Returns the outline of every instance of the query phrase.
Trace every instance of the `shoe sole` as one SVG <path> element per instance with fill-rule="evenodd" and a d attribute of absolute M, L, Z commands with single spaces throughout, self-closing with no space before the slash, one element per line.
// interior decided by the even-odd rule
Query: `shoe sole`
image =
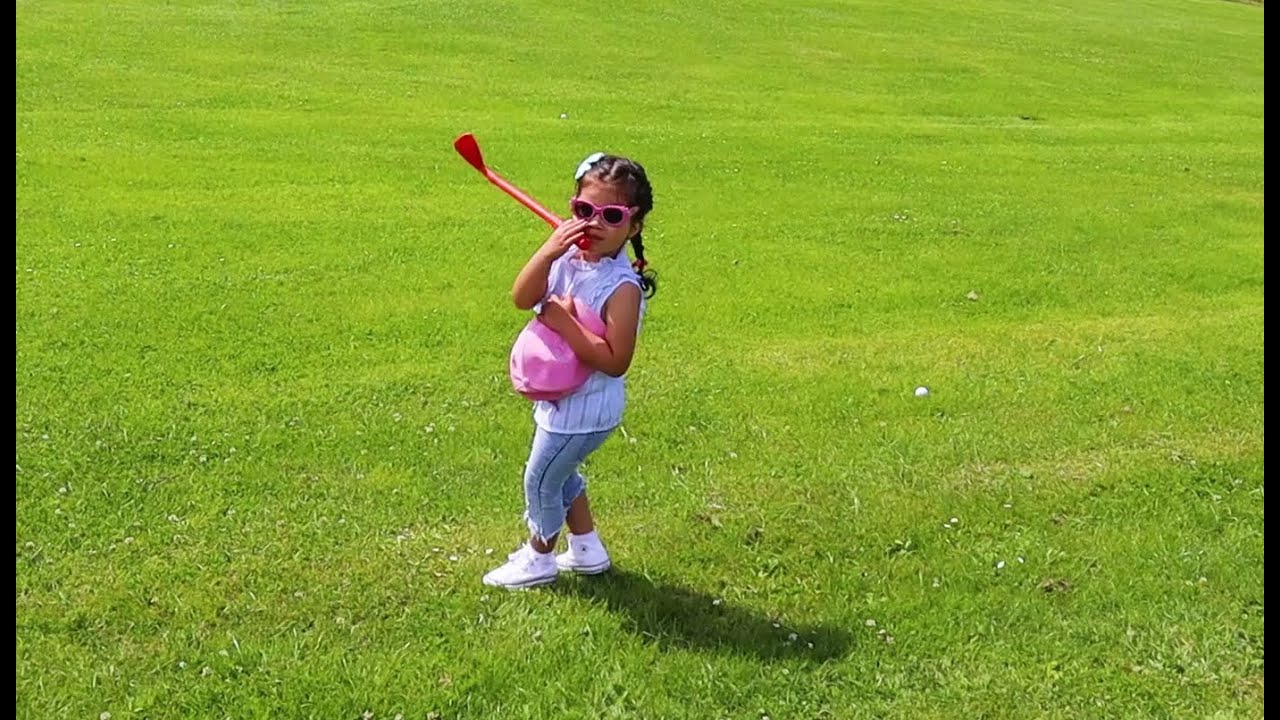
<path fill-rule="evenodd" d="M 511 590 L 524 590 L 549 584 L 555 581 L 556 575 L 552 575 L 544 578 L 532 579 L 519 584 L 504 584 L 492 581 L 488 578 L 482 578 L 483 584 L 487 586 L 505 588 Z"/>
<path fill-rule="evenodd" d="M 610 560 L 605 562 L 591 566 L 576 566 L 558 565 L 560 570 L 570 572 L 581 575 L 592 575 L 601 574 L 609 570 L 613 566 Z"/>

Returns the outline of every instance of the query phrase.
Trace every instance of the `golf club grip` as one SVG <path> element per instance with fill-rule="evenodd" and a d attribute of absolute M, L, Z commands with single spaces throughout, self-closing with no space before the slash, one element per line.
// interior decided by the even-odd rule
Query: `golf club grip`
<path fill-rule="evenodd" d="M 557 227 L 563 221 L 525 193 L 508 182 L 500 176 L 486 168 L 484 172 L 486 178 L 537 215 L 553 228 Z"/>

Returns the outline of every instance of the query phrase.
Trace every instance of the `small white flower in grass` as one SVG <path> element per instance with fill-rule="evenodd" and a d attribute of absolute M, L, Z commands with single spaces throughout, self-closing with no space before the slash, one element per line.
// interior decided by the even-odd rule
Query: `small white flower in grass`
<path fill-rule="evenodd" d="M 775 628 L 780 628 L 780 623 L 776 622 L 773 622 L 772 625 Z"/>
<path fill-rule="evenodd" d="M 449 558 L 450 561 L 457 562 L 460 558 L 456 555 L 450 555 Z"/>
<path fill-rule="evenodd" d="M 109 720 L 112 716 L 110 712 L 104 711 L 99 715 L 100 720 Z"/>
<path fill-rule="evenodd" d="M 1010 509 L 1012 508 L 1012 504 L 1008 503 L 1004 503 L 1003 506 L 1004 509 Z"/>
<path fill-rule="evenodd" d="M 493 548 L 486 548 L 484 552 L 485 556 L 492 555 L 494 551 Z"/>
<path fill-rule="evenodd" d="M 954 517 L 952 517 L 949 521 L 952 525 L 956 525 L 960 522 L 958 518 Z"/>
<path fill-rule="evenodd" d="M 187 667 L 187 663 L 184 661 L 179 661 L 177 666 L 181 669 L 185 669 Z"/>
<path fill-rule="evenodd" d="M 790 633 L 788 636 L 788 642 L 794 642 L 798 639 L 798 635 L 795 633 Z"/>
<path fill-rule="evenodd" d="M 1023 564 L 1021 563 L 1025 563 L 1025 561 L 1023 557 L 1020 556 L 1016 558 L 1018 563 Z"/>
<path fill-rule="evenodd" d="M 167 518 L 168 521 L 176 523 L 180 522 L 180 518 L 174 514 L 170 514 Z"/>
<path fill-rule="evenodd" d="M 132 536 L 128 536 L 130 537 L 127 537 L 123 540 L 124 544 L 131 544 L 134 542 L 134 538 Z"/>
<path fill-rule="evenodd" d="M 868 619 L 864 622 L 867 627 L 875 627 L 877 623 L 874 619 Z"/>
<path fill-rule="evenodd" d="M 1005 561 L 1002 560 L 997 562 L 996 567 L 998 569 L 1003 569 L 1006 565 Z"/>
<path fill-rule="evenodd" d="M 362 720 L 372 720 L 374 717 L 374 712 L 367 710 L 362 715 Z"/>
<path fill-rule="evenodd" d="M 201 677 L 209 677 L 213 675 L 214 671 L 208 666 L 204 666 L 201 671 Z"/>
<path fill-rule="evenodd" d="M 712 600 L 713 607 L 714 606 L 718 606 L 722 604 L 722 600 L 718 598 Z"/>
<path fill-rule="evenodd" d="M 809 649 L 813 649 L 814 648 L 814 644 L 812 642 L 808 642 L 807 645 L 807 646 Z"/>

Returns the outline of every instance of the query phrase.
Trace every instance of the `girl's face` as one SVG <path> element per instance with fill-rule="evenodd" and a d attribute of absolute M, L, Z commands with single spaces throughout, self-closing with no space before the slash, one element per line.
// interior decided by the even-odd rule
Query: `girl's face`
<path fill-rule="evenodd" d="M 570 207 L 574 218 L 589 219 L 585 232 L 589 244 L 581 253 L 586 260 L 596 261 L 602 258 L 615 256 L 630 238 L 642 229 L 642 223 L 632 218 L 637 209 L 629 205 L 624 187 L 584 177 L 579 193 L 571 200 Z"/>

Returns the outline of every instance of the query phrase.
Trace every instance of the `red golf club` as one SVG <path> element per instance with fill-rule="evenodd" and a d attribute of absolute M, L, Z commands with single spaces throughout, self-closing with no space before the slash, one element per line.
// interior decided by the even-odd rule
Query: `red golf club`
<path fill-rule="evenodd" d="M 454 146 L 457 152 L 489 181 L 526 207 L 543 220 L 554 228 L 564 221 L 551 212 L 531 197 L 486 166 L 480 149 L 472 133 L 463 133 L 454 142 Z M 585 241 L 580 241 L 580 248 Z"/>

